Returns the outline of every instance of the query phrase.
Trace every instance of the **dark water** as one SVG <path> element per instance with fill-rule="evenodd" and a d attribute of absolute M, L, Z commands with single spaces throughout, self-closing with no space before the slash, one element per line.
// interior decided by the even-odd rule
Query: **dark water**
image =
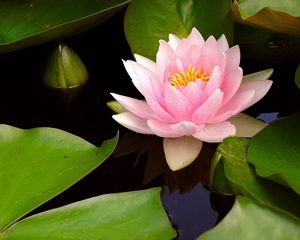
<path fill-rule="evenodd" d="M 121 59 L 133 59 L 123 33 L 123 11 L 96 28 L 74 37 L 67 38 L 63 41 L 76 51 L 86 65 L 90 75 L 90 80 L 78 101 L 71 106 L 64 106 L 54 95 L 44 88 L 41 79 L 42 69 L 48 55 L 55 43 L 50 43 L 15 52 L 0 55 L 1 84 L 0 91 L 0 122 L 22 128 L 29 128 L 43 126 L 59 128 L 80 136 L 98 146 L 103 140 L 113 137 L 120 128 L 121 139 L 128 136 L 128 132 L 111 119 L 112 111 L 106 107 L 106 102 L 112 100 L 109 93 L 113 92 L 138 98 L 139 94 L 134 88 L 122 64 Z M 159 186 L 163 186 L 162 199 L 173 225 L 179 232 L 179 239 L 194 239 L 203 232 L 211 228 L 229 210 L 233 199 L 226 199 L 211 193 L 206 187 L 199 182 L 206 182 L 209 172 L 209 161 L 216 145 L 206 145 L 205 149 L 198 160 L 190 167 L 175 174 L 168 170 L 161 156 L 162 147 L 159 138 L 147 139 L 143 141 L 154 141 L 156 149 L 147 149 L 149 154 L 143 153 L 137 162 L 138 151 L 125 154 L 119 148 L 118 156 L 111 157 L 97 169 L 85 178 L 63 193 L 34 211 L 38 212 L 101 194 L 136 190 Z M 299 102 L 299 94 L 292 80 L 295 69 L 295 64 L 277 66 L 273 78 L 276 82 L 271 91 L 262 102 L 246 111 L 255 117 L 262 113 L 268 114 L 259 116 L 268 122 L 278 117 L 274 112 L 279 112 L 279 117 L 287 115 L 300 110 Z M 268 64 L 242 63 L 246 73 L 267 68 Z M 138 137 L 129 132 L 129 137 Z M 152 161 L 158 161 L 157 165 Z M 153 164 L 157 167 L 153 170 Z M 142 145 L 139 150 L 143 149 Z"/>

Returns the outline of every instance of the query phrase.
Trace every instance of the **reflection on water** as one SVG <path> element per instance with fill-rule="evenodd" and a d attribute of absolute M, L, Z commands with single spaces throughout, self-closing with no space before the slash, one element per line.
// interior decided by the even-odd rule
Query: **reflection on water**
<path fill-rule="evenodd" d="M 275 120 L 278 119 L 279 112 L 271 112 L 269 113 L 261 113 L 261 114 L 257 116 L 257 118 L 264 121 L 265 122 L 270 123 Z"/>
<path fill-rule="evenodd" d="M 173 225 L 177 230 L 179 234 L 177 239 L 181 240 L 188 239 L 195 239 L 202 233 L 213 227 L 216 222 L 218 215 L 215 211 L 212 210 L 210 202 L 210 192 L 204 188 L 202 184 L 198 184 L 192 191 L 187 193 L 181 194 L 178 190 L 172 193 L 170 193 L 167 186 L 163 186 L 162 197 L 162 201 L 169 214 Z"/>

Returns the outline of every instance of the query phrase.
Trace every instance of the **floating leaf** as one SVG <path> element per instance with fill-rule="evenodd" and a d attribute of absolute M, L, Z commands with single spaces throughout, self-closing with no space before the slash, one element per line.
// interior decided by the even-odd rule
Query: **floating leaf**
<path fill-rule="evenodd" d="M 248 163 L 246 156 L 249 143 L 249 140 L 241 138 L 232 137 L 224 140 L 219 146 L 215 157 L 213 163 L 211 182 L 214 188 L 218 191 L 226 194 L 243 195 L 256 200 L 260 203 L 275 208 L 279 208 L 300 217 L 300 206 L 299 208 L 300 197 L 291 190 L 279 184 L 258 176 L 257 175 L 253 166 Z"/>
<path fill-rule="evenodd" d="M 229 213 L 216 227 L 200 236 L 197 240 L 222 240 L 243 239 L 248 240 L 261 239 L 284 240 L 296 240 L 300 239 L 300 219 L 291 216 L 283 212 L 258 204 L 251 200 L 243 197 L 237 197 L 236 201 L 232 209 Z"/>
<path fill-rule="evenodd" d="M 300 195 L 300 144 L 300 114 L 296 114 L 296 115 L 277 121 L 267 127 L 254 137 L 251 142 L 248 153 L 248 161 L 254 165 L 258 174 L 263 177 L 268 177 L 277 176 L 290 186 Z"/>
<path fill-rule="evenodd" d="M 300 4 L 298 0 L 287 0 L 283 1 L 265 0 L 256 1 L 250 0 L 235 0 L 232 8 L 235 19 L 244 23 L 252 25 L 274 31 L 283 33 L 300 35 Z"/>
<path fill-rule="evenodd" d="M 6 0 L 4 1 L 0 1 L 0 14 L 1 18 L 0 27 L 0 52 L 4 52 L 11 51 L 41 43 L 54 40 L 73 35 L 86 30 L 100 23 L 105 20 L 129 2 L 131 0 L 91 0 L 87 2 L 79 0 L 45 0 L 41 1 L 33 0 L 28 0 L 10 1 Z"/>
<path fill-rule="evenodd" d="M 100 148 L 95 146 L 76 136 L 57 129 L 47 128 L 39 128 L 24 130 L 5 125 L 0 125 L 0 213 L 0 231 L 4 229 L 11 224 L 24 215 L 60 193 L 78 181 L 102 163 L 112 152 L 117 144 L 118 136 L 110 140 L 104 142 Z"/>
<path fill-rule="evenodd" d="M 53 240 L 66 239 L 80 240 L 85 239 L 94 239 L 92 240 L 103 239 L 111 240 L 118 239 L 153 239 L 168 240 L 176 237 L 176 232 L 172 229 L 160 200 L 160 188 L 154 188 L 147 190 L 139 191 L 115 194 L 109 194 L 88 199 L 55 209 L 37 214 L 17 222 L 0 235 L 0 239 L 6 240 L 41 239 Z"/>
<path fill-rule="evenodd" d="M 193 27 L 195 27 L 206 37 L 213 35 L 218 38 L 224 33 L 229 40 L 232 41 L 233 29 L 232 19 L 230 14 L 231 0 L 213 0 L 209 1 L 203 0 L 166 0 L 162 1 L 158 0 L 140 0 L 130 3 L 125 16 L 125 33 L 130 46 L 133 53 L 137 53 L 149 58 L 154 59 L 158 48 L 158 41 L 161 39 L 167 39 L 170 32 L 180 37 L 187 37 Z"/>

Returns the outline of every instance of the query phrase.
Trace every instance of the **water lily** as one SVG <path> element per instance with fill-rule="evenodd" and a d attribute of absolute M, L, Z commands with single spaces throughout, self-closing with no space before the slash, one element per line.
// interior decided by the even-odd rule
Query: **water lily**
<path fill-rule="evenodd" d="M 266 80 L 272 73 L 271 69 L 251 74 L 243 77 L 243 71 L 240 65 L 240 51 L 238 46 L 229 47 L 226 37 L 222 35 L 217 41 L 212 35 L 205 41 L 197 29 L 193 28 L 189 36 L 185 39 L 180 39 L 173 34 L 169 34 L 169 41 L 160 40 L 155 62 L 140 55 L 135 55 L 136 61 L 124 61 L 124 65 L 138 91 L 144 96 L 145 100 L 140 100 L 112 93 L 112 96 L 128 111 L 112 116 L 116 121 L 125 127 L 139 133 L 146 134 L 154 134 L 164 138 L 163 143 L 166 160 L 171 170 L 178 170 L 190 164 L 200 153 L 203 142 L 221 142 L 224 138 L 235 135 L 249 137 L 256 133 L 257 129 L 249 131 L 247 124 L 247 117 L 239 113 L 261 99 L 268 91 L 273 81 Z"/>

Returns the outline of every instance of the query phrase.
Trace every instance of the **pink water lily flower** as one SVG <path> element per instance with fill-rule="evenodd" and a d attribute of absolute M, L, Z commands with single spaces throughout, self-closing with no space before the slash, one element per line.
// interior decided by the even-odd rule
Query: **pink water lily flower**
<path fill-rule="evenodd" d="M 138 91 L 144 96 L 145 100 L 140 100 L 116 94 L 111 95 L 128 111 L 112 116 L 116 121 L 127 128 L 142 134 L 153 134 L 164 138 L 163 143 L 167 163 L 172 170 L 178 170 L 190 164 L 200 153 L 203 142 L 221 142 L 224 138 L 235 135 L 249 137 L 254 134 L 245 123 L 247 117 L 237 114 L 260 100 L 268 91 L 273 81 L 266 80 L 272 73 L 271 69 L 248 75 L 243 77 L 243 70 L 239 67 L 240 61 L 240 51 L 238 46 L 229 48 L 226 37 L 222 35 L 217 41 L 212 35 L 205 41 L 197 29 L 193 28 L 191 34 L 185 39 L 180 39 L 173 34 L 169 34 L 169 41 L 160 40 L 155 62 L 140 55 L 135 55 L 136 61 L 124 61 L 124 65 Z"/>

